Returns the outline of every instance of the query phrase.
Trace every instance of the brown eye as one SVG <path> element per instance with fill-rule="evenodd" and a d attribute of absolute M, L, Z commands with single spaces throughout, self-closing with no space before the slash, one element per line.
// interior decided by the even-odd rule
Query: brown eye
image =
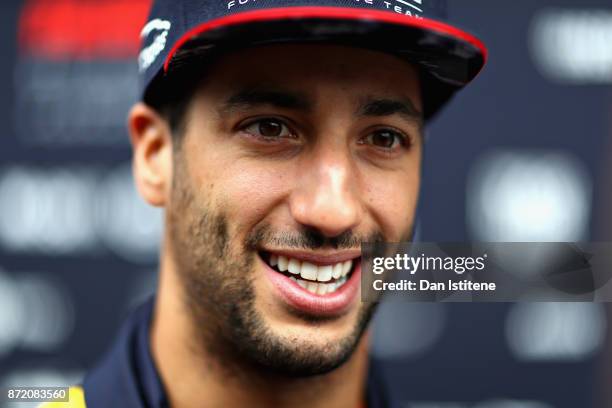
<path fill-rule="evenodd" d="M 252 122 L 244 128 L 246 132 L 260 138 L 271 140 L 283 138 L 291 138 L 294 136 L 287 126 L 282 121 L 272 118 L 265 118 Z"/>
<path fill-rule="evenodd" d="M 268 137 L 277 137 L 282 134 L 283 126 L 279 121 L 271 120 L 261 120 L 258 125 L 259 129 L 259 133 L 263 136 Z"/>
<path fill-rule="evenodd" d="M 379 130 L 372 133 L 367 136 L 365 142 L 373 146 L 384 149 L 392 149 L 396 148 L 405 144 L 405 138 L 400 133 L 390 130 Z"/>

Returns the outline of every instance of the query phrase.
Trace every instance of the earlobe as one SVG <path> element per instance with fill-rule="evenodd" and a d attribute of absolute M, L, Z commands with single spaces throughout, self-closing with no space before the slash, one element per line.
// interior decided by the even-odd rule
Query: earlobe
<path fill-rule="evenodd" d="M 172 175 L 172 153 L 171 132 L 167 123 L 154 109 L 143 103 L 137 103 L 131 110 L 128 117 L 128 128 L 133 151 L 133 173 L 136 185 L 142 197 L 151 205 L 161 207 L 165 206 L 169 194 Z"/>

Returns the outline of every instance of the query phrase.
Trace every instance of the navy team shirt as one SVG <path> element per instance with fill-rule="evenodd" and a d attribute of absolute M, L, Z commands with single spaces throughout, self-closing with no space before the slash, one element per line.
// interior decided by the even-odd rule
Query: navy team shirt
<path fill-rule="evenodd" d="M 83 386 L 87 408 L 169 408 L 169 404 L 161 381 L 150 352 L 149 331 L 154 303 L 154 299 L 150 299 L 138 308 L 128 317 L 111 349 L 102 360 L 84 379 Z M 368 376 L 365 399 L 367 408 L 395 408 L 400 406 L 399 402 L 390 400 L 381 379 L 380 369 L 376 361 L 371 361 Z"/>

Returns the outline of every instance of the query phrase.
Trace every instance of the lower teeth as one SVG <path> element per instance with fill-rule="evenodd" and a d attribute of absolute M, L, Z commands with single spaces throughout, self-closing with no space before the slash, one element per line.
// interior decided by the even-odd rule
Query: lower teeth
<path fill-rule="evenodd" d="M 345 276 L 341 278 L 334 282 L 328 283 L 320 283 L 298 279 L 293 276 L 289 278 L 295 282 L 303 288 L 310 292 L 314 294 L 323 295 L 334 292 L 344 285 L 347 281 L 347 277 Z"/>

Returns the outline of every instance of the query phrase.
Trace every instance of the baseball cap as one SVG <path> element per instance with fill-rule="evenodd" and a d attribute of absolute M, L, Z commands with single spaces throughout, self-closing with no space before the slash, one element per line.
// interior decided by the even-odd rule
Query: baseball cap
<path fill-rule="evenodd" d="M 261 45 L 292 43 L 329 43 L 359 47 L 391 53 L 419 66 L 423 85 L 424 115 L 426 120 L 432 117 L 456 92 L 474 79 L 486 63 L 487 49 L 477 37 L 457 27 L 448 19 L 446 0 L 154 0 L 148 21 L 141 32 L 142 43 L 138 61 L 143 101 L 163 98 L 168 88 L 163 86 L 173 71 L 186 63 L 183 59 L 177 59 L 177 53 L 197 55 L 200 60 L 230 50 Z"/>

